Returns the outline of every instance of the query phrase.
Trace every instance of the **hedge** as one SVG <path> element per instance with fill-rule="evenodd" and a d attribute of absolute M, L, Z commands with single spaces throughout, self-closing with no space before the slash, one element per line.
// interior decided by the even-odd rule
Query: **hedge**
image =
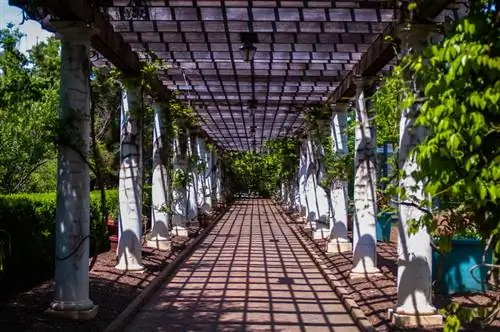
<path fill-rule="evenodd" d="M 11 254 L 5 258 L 0 282 L 4 287 L 9 282 L 18 282 L 20 278 L 28 283 L 42 280 L 52 276 L 54 271 L 54 257 L 55 251 L 54 244 L 56 197 L 56 193 L 47 193 L 43 194 L 30 194 L 0 195 L 0 229 L 7 232 L 0 234 L 1 239 L 5 244 L 5 234 L 10 234 Z M 101 208 L 101 191 L 93 191 L 90 195 L 91 231 L 91 255 L 107 250 L 109 246 L 107 239 L 107 229 L 102 217 Z M 118 213 L 118 190 L 106 190 L 106 203 L 109 216 L 117 217 Z M 4 249 L 8 248 L 4 244 Z"/>

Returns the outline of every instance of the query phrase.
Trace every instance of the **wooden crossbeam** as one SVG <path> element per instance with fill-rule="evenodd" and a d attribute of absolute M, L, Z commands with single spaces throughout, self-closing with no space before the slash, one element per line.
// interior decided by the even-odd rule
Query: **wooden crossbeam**
<path fill-rule="evenodd" d="M 327 101 L 334 104 L 344 98 L 349 98 L 354 96 L 355 90 L 353 87 L 353 78 L 358 75 L 363 76 L 374 76 L 386 65 L 393 59 L 395 55 L 394 48 L 384 40 L 385 36 L 390 34 L 393 30 L 393 26 L 389 26 L 375 41 L 354 67 L 343 79 L 334 92 L 327 97 Z M 424 4 L 420 5 L 426 9 L 416 19 L 416 21 L 429 21 L 437 16 L 446 6 L 455 0 L 429 0 Z"/>

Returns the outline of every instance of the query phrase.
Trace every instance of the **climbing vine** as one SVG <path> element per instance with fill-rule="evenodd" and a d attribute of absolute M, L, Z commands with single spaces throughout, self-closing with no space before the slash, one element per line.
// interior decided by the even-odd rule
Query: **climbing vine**
<path fill-rule="evenodd" d="M 339 184 L 347 181 L 349 170 L 352 166 L 353 159 L 351 154 L 342 154 L 334 152 L 335 141 L 331 134 L 331 120 L 332 112 L 331 108 L 325 105 L 316 105 L 309 108 L 304 117 L 307 134 L 312 141 L 313 149 L 313 155 L 318 166 L 316 170 L 320 185 L 329 193 L 331 188 L 335 187 Z"/>

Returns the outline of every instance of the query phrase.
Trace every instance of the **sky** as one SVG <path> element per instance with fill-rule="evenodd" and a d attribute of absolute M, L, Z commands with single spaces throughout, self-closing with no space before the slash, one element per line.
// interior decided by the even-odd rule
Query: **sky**
<path fill-rule="evenodd" d="M 52 34 L 42 29 L 39 23 L 32 20 L 28 20 L 21 25 L 20 24 L 22 21 L 22 11 L 18 7 L 10 6 L 8 5 L 9 0 L 0 0 L 0 28 L 5 28 L 8 23 L 10 22 L 18 26 L 21 31 L 26 35 L 21 42 L 20 49 L 24 52 L 29 49 L 39 41 L 39 42 L 44 40 Z"/>

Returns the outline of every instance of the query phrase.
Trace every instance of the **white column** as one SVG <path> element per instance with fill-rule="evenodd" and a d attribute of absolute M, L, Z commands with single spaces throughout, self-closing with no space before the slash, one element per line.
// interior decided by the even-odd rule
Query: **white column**
<path fill-rule="evenodd" d="M 174 139 L 173 144 L 174 157 L 173 162 L 173 176 L 172 183 L 173 187 L 172 194 L 173 192 L 172 203 L 172 235 L 177 236 L 181 236 L 188 237 L 188 232 L 187 226 L 188 218 L 188 206 L 189 206 L 187 182 L 186 178 L 188 174 L 187 170 L 188 166 L 188 153 L 189 139 L 185 132 L 183 131 Z M 180 176 L 184 178 L 184 183 L 179 183 Z"/>
<path fill-rule="evenodd" d="M 409 235 L 409 220 L 417 220 L 424 215 L 422 211 L 415 207 L 401 204 L 399 208 L 398 255 L 398 273 L 397 277 L 398 289 L 398 296 L 396 308 L 392 320 L 397 325 L 440 325 L 442 321 L 442 316 L 438 314 L 436 309 L 432 304 L 432 250 L 430 245 L 431 239 L 425 228 L 420 229 L 415 235 Z M 414 197 L 411 201 L 417 205 L 426 198 L 423 189 L 423 183 L 417 182 L 410 174 L 417 170 L 418 166 L 410 153 L 413 147 L 420 143 L 425 138 L 425 131 L 420 127 L 415 129 L 414 124 L 419 112 L 420 105 L 416 103 L 413 108 L 403 112 L 400 123 L 400 140 L 399 163 L 405 175 L 400 182 L 400 187 L 405 189 L 408 197 Z M 420 50 L 425 37 L 429 32 L 429 26 L 414 26 L 411 31 L 406 31 L 402 36 L 405 53 L 412 47 Z M 417 88 L 414 93 L 418 96 Z"/>
<path fill-rule="evenodd" d="M 332 253 L 349 251 L 353 249 L 347 235 L 347 206 L 348 204 L 347 181 L 338 181 L 331 190 L 331 202 L 333 213 L 333 219 L 330 224 L 330 238 L 327 250 Z M 346 155 L 348 152 L 347 137 L 345 130 L 347 124 L 347 105 L 336 105 L 332 116 L 331 127 L 334 146 L 333 147 L 334 153 L 338 155 Z"/>
<path fill-rule="evenodd" d="M 199 204 L 201 208 L 202 213 L 209 213 L 212 211 L 211 192 L 211 155 L 207 148 L 204 137 L 197 137 L 198 154 L 200 157 L 200 162 L 203 162 L 205 166 L 203 171 L 198 174 L 198 192 Z"/>
<path fill-rule="evenodd" d="M 306 221 L 307 211 L 307 197 L 306 193 L 307 175 L 307 141 L 303 139 L 300 140 L 299 155 L 299 160 L 298 183 L 298 188 L 299 210 L 299 214 L 300 218 Z"/>
<path fill-rule="evenodd" d="M 352 271 L 353 275 L 358 274 L 369 274 L 378 272 L 376 254 L 376 218 L 377 210 L 375 188 L 376 190 L 375 147 L 375 139 L 372 129 L 373 125 L 368 118 L 368 113 L 365 102 L 365 78 L 358 77 L 355 81 L 356 85 L 356 116 L 355 139 L 355 168 L 354 191 L 354 199 L 355 209 L 353 227 L 353 267 Z"/>
<path fill-rule="evenodd" d="M 188 205 L 187 216 L 190 223 L 198 223 L 198 200 L 197 177 L 197 168 L 196 163 L 190 162 L 192 163 L 188 163 L 188 184 L 187 182 Z M 198 160 L 198 157 L 196 143 L 196 135 L 188 134 L 189 143 L 188 148 L 188 153 L 191 161 Z"/>
<path fill-rule="evenodd" d="M 117 254 L 118 263 L 115 267 L 120 270 L 135 271 L 141 271 L 144 269 L 141 258 L 142 214 L 142 191 L 143 187 L 142 162 L 141 158 L 142 152 L 142 147 L 141 136 L 142 126 L 139 111 L 139 103 L 140 93 L 135 86 L 131 85 L 125 88 L 128 90 L 122 94 L 121 123 L 120 161 L 119 180 L 119 236 Z"/>
<path fill-rule="evenodd" d="M 317 239 L 328 238 L 329 236 L 329 226 L 328 226 L 330 219 L 329 198 L 324 188 L 320 186 L 319 182 L 321 178 L 322 174 L 321 166 L 318 161 L 318 153 L 317 148 L 311 139 L 307 139 L 307 180 L 306 193 L 308 208 L 307 219 L 313 230 L 313 238 Z"/>
<path fill-rule="evenodd" d="M 168 145 L 166 135 L 166 126 L 164 116 L 164 111 L 161 106 L 155 103 L 153 106 L 154 115 L 153 130 L 153 146 L 152 197 L 152 206 L 151 211 L 152 229 L 147 241 L 147 246 L 163 250 L 169 250 L 171 246 L 170 237 L 169 215 L 167 211 L 168 205 L 168 189 L 169 183 L 168 160 L 171 156 L 168 156 Z"/>
<path fill-rule="evenodd" d="M 210 177 L 211 179 L 211 196 L 212 206 L 217 207 L 220 200 L 219 201 L 218 180 L 217 174 L 218 160 L 218 156 L 216 150 L 214 149 L 211 153 Z"/>
<path fill-rule="evenodd" d="M 90 212 L 89 201 L 90 185 L 88 164 L 90 129 L 89 52 L 91 36 L 94 32 L 83 24 L 70 22 L 55 22 L 54 24 L 62 40 L 61 63 L 61 81 L 60 88 L 61 106 L 59 115 L 64 127 L 64 140 L 59 146 L 56 218 L 55 296 L 48 312 L 75 319 L 92 319 L 97 313 L 97 308 L 89 297 L 89 279 L 88 274 L 90 223 Z"/>

